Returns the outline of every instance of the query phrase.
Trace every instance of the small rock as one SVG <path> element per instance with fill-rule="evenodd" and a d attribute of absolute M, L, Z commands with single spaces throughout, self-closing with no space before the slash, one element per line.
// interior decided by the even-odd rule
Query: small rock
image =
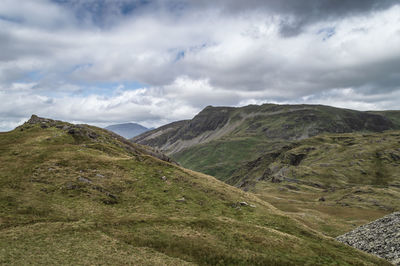
<path fill-rule="evenodd" d="M 63 187 L 59 188 L 61 189 L 64 188 L 68 190 L 70 190 L 77 189 L 79 186 L 71 182 L 66 183 Z"/>
<path fill-rule="evenodd" d="M 92 183 L 92 181 L 86 178 L 79 176 L 78 178 L 78 182 L 79 181 L 86 183 Z"/>
<path fill-rule="evenodd" d="M 106 177 L 104 175 L 100 174 L 96 174 L 96 177 L 102 178 Z"/>
<path fill-rule="evenodd" d="M 274 183 L 280 183 L 284 180 L 283 179 L 279 177 L 274 176 L 271 178 L 271 182 Z"/>
<path fill-rule="evenodd" d="M 116 200 L 117 198 L 118 197 L 108 192 L 105 192 L 106 195 L 111 198 Z"/>
<path fill-rule="evenodd" d="M 111 198 L 111 199 L 109 198 L 107 199 L 103 199 L 102 202 L 107 205 L 111 205 L 116 204 L 119 202 L 115 199 Z"/>
<path fill-rule="evenodd" d="M 185 197 L 183 197 L 181 198 L 176 200 L 176 202 L 186 202 L 186 201 Z"/>
<path fill-rule="evenodd" d="M 160 178 L 164 181 L 166 181 L 168 179 L 164 176 L 163 176 Z"/>
<path fill-rule="evenodd" d="M 292 185 L 285 185 L 285 187 L 291 190 L 297 191 L 301 190 L 297 187 Z"/>
<path fill-rule="evenodd" d="M 89 138 L 94 139 L 98 138 L 98 134 L 94 132 L 89 132 L 88 134 Z"/>
<path fill-rule="evenodd" d="M 239 205 L 242 206 L 249 206 L 249 204 L 247 202 L 243 201 L 244 202 L 239 202 Z"/>

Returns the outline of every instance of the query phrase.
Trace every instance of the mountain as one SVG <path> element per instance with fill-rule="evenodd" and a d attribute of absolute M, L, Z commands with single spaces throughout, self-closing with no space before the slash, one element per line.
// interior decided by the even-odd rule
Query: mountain
<path fill-rule="evenodd" d="M 141 134 L 149 130 L 149 129 L 139 124 L 135 123 L 126 123 L 122 124 L 118 124 L 107 126 L 105 129 L 109 130 L 127 139 L 129 139 Z"/>
<path fill-rule="evenodd" d="M 208 174 L 212 175 L 222 180 L 228 179 L 239 167 L 247 162 L 257 159 L 261 154 L 278 149 L 293 141 L 304 139 L 324 133 L 375 132 L 381 132 L 385 130 L 400 128 L 400 112 L 394 111 L 387 116 L 385 112 L 374 113 L 343 109 L 319 105 L 285 105 L 265 104 L 260 106 L 252 105 L 238 108 L 230 107 L 207 107 L 191 120 L 175 122 L 137 136 L 131 141 L 159 149 L 174 158 L 185 167 Z"/>
<path fill-rule="evenodd" d="M 32 116 L 31 120 L 11 131 L 0 134 L 0 264 L 88 264 L 193 265 L 197 264 L 266 265 L 298 264 L 389 265 L 386 261 L 369 255 L 340 243 L 315 231 L 252 194 L 230 186 L 212 177 L 182 168 L 165 156 L 149 148 L 129 142 L 114 133 L 88 125 L 78 125 Z"/>

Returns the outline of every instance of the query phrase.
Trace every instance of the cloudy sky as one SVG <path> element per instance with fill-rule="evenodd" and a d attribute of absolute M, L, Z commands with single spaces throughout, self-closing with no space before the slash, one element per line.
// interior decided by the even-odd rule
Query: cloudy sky
<path fill-rule="evenodd" d="M 100 126 L 122 122 L 137 122 L 147 126 L 158 126 L 172 121 L 191 118 L 207 105 L 223 105 L 236 106 L 265 103 L 318 103 L 361 110 L 400 109 L 400 5 L 398 0 L 217 0 L 211 1 L 181 0 L 0 0 L 0 131 L 10 130 L 33 114 L 67 121 L 88 123 Z"/>

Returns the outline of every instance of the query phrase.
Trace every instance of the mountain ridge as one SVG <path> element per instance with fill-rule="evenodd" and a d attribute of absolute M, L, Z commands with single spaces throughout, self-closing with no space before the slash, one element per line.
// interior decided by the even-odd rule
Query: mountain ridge
<path fill-rule="evenodd" d="M 243 107 L 216 107 L 208 106 L 191 120 L 179 121 L 145 133 L 135 137 L 131 141 L 159 149 L 178 160 L 183 166 L 215 176 L 223 180 L 233 173 L 227 169 L 254 159 L 259 155 L 270 150 L 274 150 L 278 146 L 283 147 L 285 143 L 310 137 L 323 133 L 346 133 L 359 131 L 380 132 L 386 130 L 400 128 L 400 121 L 393 118 L 400 117 L 400 112 L 396 113 L 389 118 L 377 113 L 365 112 L 320 105 L 285 105 L 266 104 L 262 105 L 251 105 Z M 197 159 L 212 154 L 219 154 L 213 158 L 213 162 L 207 161 L 203 163 Z M 223 160 L 225 155 L 230 160 Z"/>

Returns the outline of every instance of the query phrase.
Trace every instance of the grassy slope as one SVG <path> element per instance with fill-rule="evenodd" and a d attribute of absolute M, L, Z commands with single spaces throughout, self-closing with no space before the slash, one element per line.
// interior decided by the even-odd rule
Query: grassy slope
<path fill-rule="evenodd" d="M 290 144 L 280 150 L 264 155 L 248 164 L 236 172 L 228 182 L 254 192 L 278 208 L 291 214 L 315 229 L 332 236 L 336 236 L 349 230 L 353 227 L 367 222 L 399 209 L 400 203 L 400 174 L 398 170 L 400 166 L 400 131 L 390 131 L 385 133 L 365 134 L 356 133 L 346 134 L 332 134 L 322 135 Z"/>
<path fill-rule="evenodd" d="M 58 128 L 51 126 L 43 129 L 40 124 L 25 125 L 7 133 L 0 133 L 0 264 L 146 264 L 150 265 L 213 264 L 318 264 L 357 264 L 386 265 L 383 261 L 343 245 L 312 231 L 307 227 L 283 214 L 267 203 L 252 195 L 231 187 L 211 177 L 187 170 L 145 154 L 140 146 L 128 146 L 103 130 L 92 127 L 75 128 L 75 133 L 71 134 L 61 128 L 65 123 L 57 122 Z M 238 207 L 242 200 L 257 207 Z M 179 201 L 184 196 L 185 202 Z"/>

